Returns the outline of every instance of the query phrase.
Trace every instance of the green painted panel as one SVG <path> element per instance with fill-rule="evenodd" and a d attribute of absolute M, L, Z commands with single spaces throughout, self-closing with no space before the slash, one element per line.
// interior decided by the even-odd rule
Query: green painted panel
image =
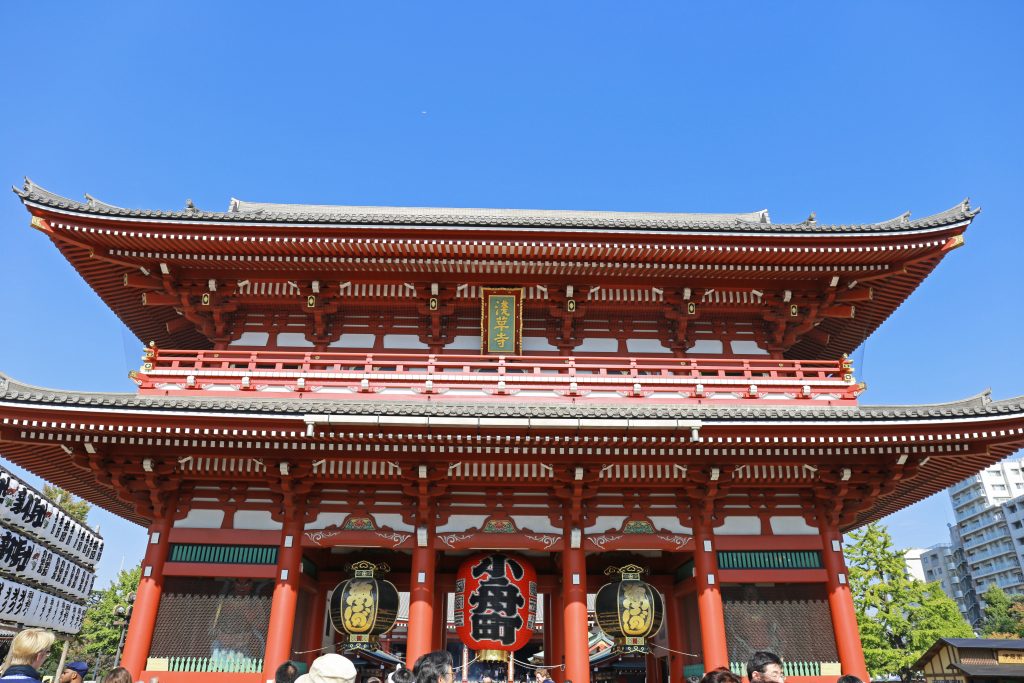
<path fill-rule="evenodd" d="M 823 568 L 820 551 L 721 551 L 717 553 L 719 569 L 818 569 Z"/>
<path fill-rule="evenodd" d="M 169 561 L 210 564 L 274 565 L 277 561 L 277 546 L 248 546 L 201 544 L 171 544 Z"/>

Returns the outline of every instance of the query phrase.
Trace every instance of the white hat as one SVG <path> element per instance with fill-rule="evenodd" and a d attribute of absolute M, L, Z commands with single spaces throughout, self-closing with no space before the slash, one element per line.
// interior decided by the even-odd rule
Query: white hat
<path fill-rule="evenodd" d="M 298 677 L 294 683 L 354 683 L 357 676 L 357 670 L 349 659 L 341 655 L 333 653 L 329 653 L 316 658 L 310 668 L 309 672 Z"/>

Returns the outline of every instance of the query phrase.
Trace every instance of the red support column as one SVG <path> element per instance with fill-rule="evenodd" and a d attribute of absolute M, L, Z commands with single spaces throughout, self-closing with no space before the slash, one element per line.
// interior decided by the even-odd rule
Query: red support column
<path fill-rule="evenodd" d="M 419 657 L 431 651 L 433 642 L 435 573 L 436 559 L 429 533 L 428 535 L 428 547 L 416 547 L 412 554 L 412 567 L 410 575 L 410 599 L 409 620 L 407 630 L 406 661 L 410 669 Z"/>
<path fill-rule="evenodd" d="M 659 683 L 660 681 L 659 661 L 656 655 L 652 651 L 645 656 L 645 679 L 646 683 Z"/>
<path fill-rule="evenodd" d="M 264 675 L 269 678 L 273 678 L 275 670 L 284 662 L 291 658 L 292 650 L 292 642 L 301 573 L 302 548 L 301 543 L 304 524 L 302 520 L 287 519 L 282 528 L 282 540 L 278 550 L 276 581 L 272 599 L 264 659 Z"/>
<path fill-rule="evenodd" d="M 566 677 L 563 669 L 564 659 L 564 606 L 561 594 L 553 593 L 549 595 L 550 599 L 551 609 L 546 618 L 550 619 L 551 643 L 551 651 L 545 651 L 545 657 L 551 677 L 557 683 L 563 683 Z"/>
<path fill-rule="evenodd" d="M 698 594 L 698 605 L 705 672 L 710 671 L 716 668 L 729 666 L 722 600 L 717 577 L 718 570 L 712 528 L 694 516 L 693 527 L 695 545 L 694 558 L 696 579 Z"/>
<path fill-rule="evenodd" d="M 586 584 L 587 580 L 585 553 L 582 548 L 567 547 L 562 553 L 563 574 L 564 626 L 564 653 L 566 667 L 563 676 L 577 683 L 590 683 L 589 651 L 589 636 L 586 598 L 587 592 Z M 570 539 L 566 537 L 566 545 L 570 546 Z"/>
<path fill-rule="evenodd" d="M 848 583 L 848 575 L 842 551 L 842 537 L 836 527 L 829 523 L 823 513 L 819 512 L 819 529 L 822 542 L 822 557 L 827 576 L 827 591 L 836 644 L 843 675 L 852 674 L 864 681 L 869 680 L 857 623 L 856 611 Z"/>
<path fill-rule="evenodd" d="M 432 650 L 442 650 L 446 648 L 447 636 L 447 593 L 441 591 L 435 583 L 434 622 Z"/>
<path fill-rule="evenodd" d="M 551 618 L 552 602 L 550 593 L 543 593 L 541 603 L 543 606 L 543 616 L 544 614 L 542 646 L 544 654 L 545 663 L 549 668 L 549 675 L 554 672 L 550 672 L 552 649 L 552 634 L 550 618 Z"/>
<path fill-rule="evenodd" d="M 683 616 L 681 599 L 677 596 L 671 578 L 658 582 L 657 586 L 661 592 L 665 603 L 666 621 L 668 648 L 673 651 L 668 653 L 670 683 L 682 683 L 685 663 L 682 653 L 686 648 L 685 620 Z"/>
<path fill-rule="evenodd" d="M 149 530 L 149 539 L 145 556 L 142 565 L 142 574 L 138 588 L 122 656 L 121 665 L 130 672 L 133 680 L 139 680 L 148 658 L 162 591 L 164 566 L 169 552 L 169 536 L 177 506 L 176 497 L 166 505 L 164 517 L 154 521 Z"/>
<path fill-rule="evenodd" d="M 307 640 L 304 649 L 309 651 L 303 657 L 307 664 L 311 664 L 314 659 L 324 653 L 317 651 L 322 648 L 326 624 L 326 617 L 327 587 L 319 584 L 315 593 L 312 598 L 307 624 Z"/>

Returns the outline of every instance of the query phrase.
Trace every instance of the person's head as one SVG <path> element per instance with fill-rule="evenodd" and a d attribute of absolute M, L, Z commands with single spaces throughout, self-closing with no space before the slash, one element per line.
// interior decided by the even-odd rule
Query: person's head
<path fill-rule="evenodd" d="M 766 651 L 758 651 L 753 654 L 747 664 L 748 679 L 750 683 L 782 683 L 785 679 L 781 660 L 776 654 Z"/>
<path fill-rule="evenodd" d="M 549 678 L 548 670 L 544 669 L 537 669 L 535 672 L 535 678 L 540 681 L 542 681 Z"/>
<path fill-rule="evenodd" d="M 128 670 L 122 667 L 117 667 L 109 672 L 103 679 L 101 683 L 133 683 L 131 675 Z"/>
<path fill-rule="evenodd" d="M 314 660 L 308 672 L 295 679 L 295 683 L 354 683 L 357 677 L 357 671 L 350 659 L 335 653 L 327 653 Z"/>
<path fill-rule="evenodd" d="M 706 673 L 701 680 L 701 683 L 742 683 L 742 678 L 723 666 Z"/>
<path fill-rule="evenodd" d="M 864 683 L 860 678 L 854 675 L 848 675 L 844 675 L 838 678 L 837 683 Z"/>
<path fill-rule="evenodd" d="M 482 683 L 492 683 L 492 680 L 490 676 L 486 675 L 482 677 Z"/>
<path fill-rule="evenodd" d="M 388 676 L 388 683 L 414 683 L 415 678 L 411 670 L 403 667 L 397 669 Z"/>
<path fill-rule="evenodd" d="M 59 676 L 59 683 L 83 683 L 88 670 L 88 666 L 86 662 L 82 661 L 77 661 L 66 664 L 64 671 Z"/>
<path fill-rule="evenodd" d="M 451 654 L 446 651 L 434 651 L 421 656 L 417 660 L 413 668 L 413 673 L 415 677 L 415 683 L 452 683 L 454 679 L 454 672 Z"/>
<path fill-rule="evenodd" d="M 286 661 L 277 668 L 275 672 L 275 683 L 294 683 L 299 674 L 298 669 L 292 661 Z"/>
<path fill-rule="evenodd" d="M 366 679 L 365 683 L 382 683 L 381 679 L 378 677 L 374 676 Z"/>
<path fill-rule="evenodd" d="M 8 667 L 16 665 L 27 665 L 37 669 L 43 664 L 55 639 L 54 634 L 44 629 L 34 628 L 29 628 L 18 633 L 12 641 L 3 669 L 5 672 Z"/>

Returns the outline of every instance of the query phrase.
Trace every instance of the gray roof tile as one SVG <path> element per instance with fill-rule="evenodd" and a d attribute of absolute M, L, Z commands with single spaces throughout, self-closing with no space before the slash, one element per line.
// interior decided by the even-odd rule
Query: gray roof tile
<path fill-rule="evenodd" d="M 745 213 L 674 213 L 409 207 L 379 207 L 262 203 L 232 199 L 227 212 L 197 210 L 189 200 L 185 209 L 176 211 L 128 209 L 103 202 L 87 195 L 84 203 L 51 192 L 26 179 L 22 188 L 13 188 L 24 202 L 55 209 L 104 217 L 126 217 L 181 221 L 286 224 L 331 224 L 546 228 L 587 228 L 592 229 L 804 234 L 813 235 L 834 234 L 910 232 L 949 225 L 973 218 L 981 209 L 971 208 L 967 199 L 946 211 L 912 221 L 907 213 L 891 220 L 871 224 L 827 225 L 809 221 L 793 224 L 771 224 L 767 210 Z"/>
<path fill-rule="evenodd" d="M 161 412 L 204 411 L 299 415 L 312 414 L 345 414 L 423 416 L 527 417 L 637 418 L 694 419 L 725 422 L 750 420 L 803 421 L 811 420 L 877 422 L 912 419 L 920 420 L 981 417 L 985 416 L 1024 414 L 1024 396 L 994 402 L 986 392 L 959 401 L 937 404 L 889 406 L 879 405 L 849 406 L 723 406 L 664 404 L 652 403 L 636 406 L 613 404 L 532 403 L 521 400 L 501 404 L 469 402 L 406 402 L 402 401 L 274 398 L 233 399 L 204 397 L 142 396 L 132 393 L 103 393 L 55 390 L 24 384 L 0 373 L 0 400 L 14 403 L 109 409 L 141 409 Z"/>

